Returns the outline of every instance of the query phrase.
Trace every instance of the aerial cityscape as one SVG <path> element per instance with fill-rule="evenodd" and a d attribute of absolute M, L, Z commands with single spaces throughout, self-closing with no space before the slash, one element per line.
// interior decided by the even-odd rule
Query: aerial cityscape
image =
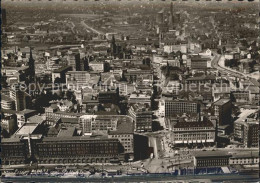
<path fill-rule="evenodd" d="M 251 2 L 165 1 L 117 1 L 58 0 L 51 2 L 40 0 L 2 0 L 1 22 L 2 26 L 1 71 L 1 176 L 4 181 L 21 179 L 26 182 L 37 178 L 55 181 L 67 177 L 71 182 L 78 179 L 94 181 L 100 179 L 110 180 L 123 178 L 138 181 L 151 179 L 157 181 L 165 176 L 167 180 L 186 180 L 201 179 L 203 183 L 215 180 L 248 180 L 253 183 L 259 176 L 259 149 L 260 60 L 259 11 L 257 2 Z"/>

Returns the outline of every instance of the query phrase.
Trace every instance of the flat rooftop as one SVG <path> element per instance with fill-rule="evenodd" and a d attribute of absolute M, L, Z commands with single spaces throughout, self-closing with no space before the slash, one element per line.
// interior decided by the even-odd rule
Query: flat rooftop
<path fill-rule="evenodd" d="M 19 129 L 15 134 L 16 135 L 26 135 L 30 134 L 34 132 L 38 125 L 39 124 L 31 123 L 27 123 Z"/>
<path fill-rule="evenodd" d="M 215 157 L 228 156 L 232 157 L 231 156 L 233 155 L 229 155 L 228 152 L 218 151 L 198 151 L 200 152 L 196 152 L 194 155 L 194 157 L 199 158 Z"/>
<path fill-rule="evenodd" d="M 74 136 L 76 129 L 75 127 L 68 127 L 64 128 L 61 128 L 57 136 L 58 137 L 70 137 Z"/>
<path fill-rule="evenodd" d="M 217 101 L 213 104 L 216 105 L 222 105 L 230 101 L 229 99 L 221 99 Z"/>

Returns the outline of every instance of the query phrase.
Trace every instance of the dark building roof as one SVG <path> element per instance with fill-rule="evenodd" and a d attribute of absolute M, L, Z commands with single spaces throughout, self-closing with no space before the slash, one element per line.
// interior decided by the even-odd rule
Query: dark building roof
<path fill-rule="evenodd" d="M 212 122 L 208 121 L 200 122 L 189 122 L 181 121 L 183 122 L 179 122 L 173 127 L 176 128 L 187 128 L 202 127 L 213 127 L 213 126 Z"/>
<path fill-rule="evenodd" d="M 99 141 L 118 142 L 118 139 L 109 139 L 105 136 L 93 136 L 95 137 L 89 136 L 73 136 L 71 137 L 47 137 L 43 138 L 43 142 L 55 142 L 55 143 L 59 141 L 64 141 L 68 143 L 70 143 L 70 141 L 78 141 L 76 142 L 85 141 L 91 141 L 89 142 L 93 141 L 94 143 L 98 140 Z"/>
<path fill-rule="evenodd" d="M 57 136 L 58 137 L 70 137 L 74 136 L 76 129 L 75 127 L 68 127 L 64 128 L 62 127 L 59 132 Z"/>
<path fill-rule="evenodd" d="M 228 152 L 218 151 L 200 151 L 196 152 L 194 156 L 196 157 L 194 158 L 200 158 L 215 157 L 230 157 L 233 155 L 229 155 Z"/>
<path fill-rule="evenodd" d="M 220 99 L 213 104 L 215 105 L 221 106 L 229 102 L 231 100 L 227 99 Z"/>
<path fill-rule="evenodd" d="M 239 152 L 238 154 L 234 154 L 233 153 L 232 158 L 259 158 L 259 151 L 253 151 L 249 152 L 250 151 L 246 152 Z"/>
<path fill-rule="evenodd" d="M 209 58 L 201 57 L 200 55 L 195 55 L 191 57 L 191 60 L 194 61 L 207 61 L 211 59 Z"/>
<path fill-rule="evenodd" d="M 73 68 L 70 66 L 64 66 L 66 67 L 62 67 L 58 69 L 56 69 L 52 72 L 54 73 L 59 73 Z"/>
<path fill-rule="evenodd" d="M 133 134 L 134 132 L 134 126 L 132 122 L 128 123 L 129 122 L 122 122 L 124 123 L 119 123 L 117 127 L 117 130 L 113 131 L 111 131 L 107 132 L 111 135 L 118 134 Z"/>
<path fill-rule="evenodd" d="M 215 80 L 216 78 L 216 76 L 212 75 L 203 75 L 201 76 L 188 78 L 187 81 L 191 81 L 204 80 Z"/>
<path fill-rule="evenodd" d="M 74 123 L 78 124 L 78 119 L 76 118 L 69 118 L 61 117 L 61 123 Z"/>
<path fill-rule="evenodd" d="M 25 114 L 26 115 L 27 114 L 34 113 L 38 112 L 35 110 L 27 109 L 23 109 L 25 110 L 19 111 L 18 110 L 17 114 Z"/>

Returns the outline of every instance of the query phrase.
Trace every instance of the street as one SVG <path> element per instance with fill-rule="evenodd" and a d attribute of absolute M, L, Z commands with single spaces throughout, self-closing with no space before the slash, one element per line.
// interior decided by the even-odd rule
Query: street
<path fill-rule="evenodd" d="M 93 28 L 86 24 L 84 20 L 82 20 L 81 23 L 86 29 L 90 30 L 95 33 L 99 35 L 103 35 L 103 33 Z"/>

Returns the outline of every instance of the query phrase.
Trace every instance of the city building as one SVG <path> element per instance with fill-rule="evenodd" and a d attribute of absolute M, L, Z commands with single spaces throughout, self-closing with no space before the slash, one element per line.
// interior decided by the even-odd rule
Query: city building
<path fill-rule="evenodd" d="M 234 139 L 242 143 L 246 147 L 259 147 L 259 117 L 257 117 L 257 113 L 256 110 L 245 110 L 239 117 L 234 123 Z"/>
<path fill-rule="evenodd" d="M 152 117 L 153 113 L 147 106 L 139 104 L 132 104 L 129 109 L 129 115 L 133 118 L 135 125 L 135 131 L 140 132 L 151 132 L 153 130 L 152 127 Z"/>
<path fill-rule="evenodd" d="M 38 152 L 36 156 L 40 164 L 66 164 L 71 163 L 69 164 L 86 163 L 108 163 L 117 162 L 121 160 L 120 154 L 123 153 L 123 150 L 120 143 L 118 139 L 110 139 L 99 137 L 77 136 L 71 136 L 67 135 L 62 137 L 47 137 L 43 138 L 41 142 L 37 143 L 37 152 Z"/>
<path fill-rule="evenodd" d="M 75 71 L 80 71 L 80 54 L 78 53 L 70 53 L 72 54 L 68 54 L 67 59 L 67 65 L 72 67 L 72 70 Z"/>
<path fill-rule="evenodd" d="M 79 123 L 82 124 L 82 128 L 83 132 L 84 135 L 88 135 L 91 134 L 96 131 L 102 131 L 106 132 L 109 130 L 116 130 L 119 123 L 122 119 L 123 121 L 125 120 L 130 121 L 132 120 L 127 118 L 130 118 L 126 116 L 112 115 L 81 115 L 79 119 Z"/>
<path fill-rule="evenodd" d="M 17 124 L 19 128 L 21 127 L 27 122 L 28 118 L 29 118 L 37 114 L 37 112 L 38 111 L 29 109 L 25 109 L 21 111 L 19 111 L 16 113 L 17 119 Z"/>
<path fill-rule="evenodd" d="M 148 94 L 132 93 L 129 98 L 128 100 L 128 104 L 132 104 L 136 103 L 143 104 L 148 104 L 148 106 L 151 106 L 151 96 Z"/>
<path fill-rule="evenodd" d="M 128 69 L 127 71 L 123 73 L 123 75 L 126 79 L 127 81 L 131 83 L 139 81 L 153 81 L 153 72 L 152 70 L 148 70 L 134 69 Z"/>
<path fill-rule="evenodd" d="M 53 71 L 52 74 L 52 81 L 54 84 L 56 80 L 57 83 L 57 80 L 61 83 L 66 83 L 66 74 L 68 71 L 72 71 L 72 67 L 70 66 L 64 66 L 66 67 L 62 67 Z M 60 79 L 57 79 L 58 77 Z"/>
<path fill-rule="evenodd" d="M 211 68 L 211 59 L 207 57 L 203 57 L 198 55 L 195 55 L 191 57 L 191 69 L 206 69 Z"/>
<path fill-rule="evenodd" d="M 232 121 L 231 122 L 232 105 L 231 100 L 229 99 L 219 99 L 219 100 L 213 103 L 213 115 L 217 117 L 218 119 L 218 124 L 219 126 L 226 125 L 230 125 Z"/>
<path fill-rule="evenodd" d="M 232 155 L 227 154 L 227 152 L 205 151 L 201 151 L 194 155 L 194 167 L 199 168 L 207 168 L 214 167 L 212 168 L 219 167 L 225 167 L 229 166 L 229 160 Z"/>
<path fill-rule="evenodd" d="M 13 110 L 15 109 L 15 101 L 10 98 L 10 97 L 3 94 L 1 94 L 1 107 L 2 109 Z"/>
<path fill-rule="evenodd" d="M 75 90 L 81 89 L 84 86 L 88 86 L 88 84 L 91 78 L 90 74 L 86 71 L 70 71 L 66 72 L 66 83 L 67 87 Z"/>
<path fill-rule="evenodd" d="M 93 71 L 100 72 L 104 72 L 105 68 L 105 66 L 104 62 L 100 62 L 92 61 L 93 62 L 89 62 L 89 68 Z"/>
<path fill-rule="evenodd" d="M 118 139 L 122 145 L 124 150 L 124 155 L 125 153 L 126 160 L 133 159 L 134 159 L 134 150 L 135 152 L 134 145 L 134 127 L 133 122 L 128 122 L 127 121 L 119 123 L 116 130 L 109 130 L 108 133 L 108 138 L 111 139 Z"/>
<path fill-rule="evenodd" d="M 213 125 L 210 121 L 206 120 L 205 121 L 193 122 L 182 121 L 178 121 L 173 127 L 172 131 L 173 135 L 173 144 L 176 146 L 190 145 L 201 146 L 201 145 L 210 146 L 214 145 L 215 141 L 215 129 Z"/>
<path fill-rule="evenodd" d="M 237 90 L 235 91 L 231 91 L 231 98 L 234 102 L 238 103 L 251 104 L 252 100 L 251 91 L 249 90 Z"/>
<path fill-rule="evenodd" d="M 25 164 L 27 159 L 27 155 L 29 154 L 26 142 L 21 140 L 19 137 L 12 137 L 10 138 L 2 138 L 1 141 L 1 157 L 2 165 L 12 165 Z"/>
<path fill-rule="evenodd" d="M 243 152 L 236 154 L 237 153 L 232 154 L 232 158 L 231 156 L 229 160 L 229 165 L 258 165 L 259 163 L 259 152 L 257 151 L 250 151 L 252 152 L 242 153 Z"/>
<path fill-rule="evenodd" d="M 112 90 L 108 91 L 100 91 L 98 94 L 98 101 L 101 103 L 112 103 L 117 104 L 119 99 L 119 94 L 117 90 Z"/>
<path fill-rule="evenodd" d="M 13 89 L 14 88 L 10 89 L 10 97 L 15 103 L 15 109 L 16 111 L 20 111 L 30 107 L 31 101 L 30 97 L 31 98 L 29 94 L 23 91 L 23 89 L 20 89 L 18 85 L 17 88 Z"/>
<path fill-rule="evenodd" d="M 16 115 L 14 114 L 9 116 L 3 116 L 2 114 L 1 124 L 1 128 L 6 130 L 10 136 L 11 135 L 17 130 L 17 127 L 18 129 Z"/>
<path fill-rule="evenodd" d="M 193 83 L 198 84 L 204 84 L 208 83 L 206 84 L 211 84 L 215 83 L 216 77 L 217 76 L 211 75 L 201 75 L 203 76 L 193 77 L 186 79 L 186 82 L 189 84 Z"/>
<path fill-rule="evenodd" d="M 184 100 L 177 100 L 165 99 L 161 99 L 159 102 L 159 115 L 163 117 L 168 117 L 173 116 L 171 115 L 178 113 L 176 114 L 191 113 L 196 114 L 200 113 L 200 105 L 196 102 Z"/>

